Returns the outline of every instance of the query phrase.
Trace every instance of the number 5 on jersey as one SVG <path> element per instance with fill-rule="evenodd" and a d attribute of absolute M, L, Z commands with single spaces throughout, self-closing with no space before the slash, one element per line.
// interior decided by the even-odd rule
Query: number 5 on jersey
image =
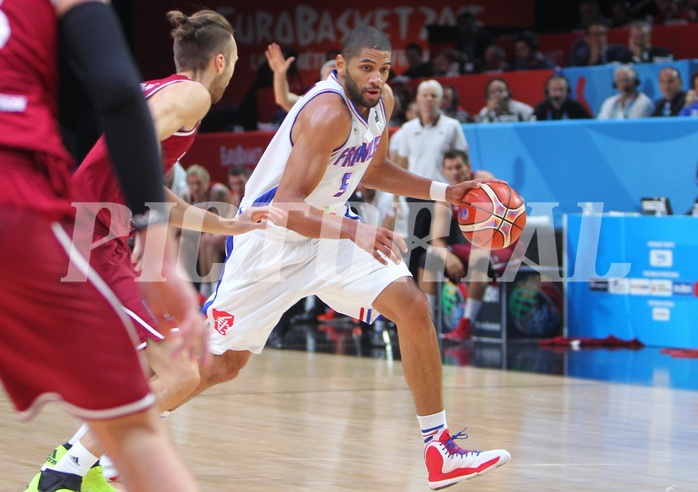
<path fill-rule="evenodd" d="M 352 174 L 351 172 L 350 172 L 343 174 L 341 186 L 339 190 L 334 196 L 334 197 L 338 197 L 342 196 L 346 192 L 348 188 L 348 184 Z"/>

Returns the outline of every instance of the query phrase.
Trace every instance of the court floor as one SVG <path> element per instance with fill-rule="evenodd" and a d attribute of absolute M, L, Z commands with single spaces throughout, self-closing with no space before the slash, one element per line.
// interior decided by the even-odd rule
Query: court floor
<path fill-rule="evenodd" d="M 450 427 L 454 432 L 466 427 L 470 437 L 463 443 L 466 448 L 505 448 L 511 452 L 513 461 L 487 475 L 452 487 L 448 491 L 698 491 L 698 477 L 693 468 L 698 458 L 698 360 L 674 360 L 654 349 L 639 351 L 549 351 L 532 344 L 469 343 L 444 351 L 444 394 Z M 195 474 L 204 491 L 428 491 L 422 456 L 422 444 L 409 390 L 405 384 L 397 346 L 372 347 L 356 327 L 294 326 L 277 348 L 269 348 L 253 359 L 237 380 L 215 387 L 176 411 L 167 420 L 178 449 Z M 4 393 L 0 405 L 0 434 L 4 465 L 0 470 L 0 491 L 21 491 L 52 448 L 70 437 L 78 424 L 51 404 L 30 424 L 18 422 Z"/>

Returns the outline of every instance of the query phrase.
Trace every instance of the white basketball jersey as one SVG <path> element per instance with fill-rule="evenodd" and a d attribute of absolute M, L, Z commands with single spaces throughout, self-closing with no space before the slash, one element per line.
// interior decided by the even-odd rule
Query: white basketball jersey
<path fill-rule="evenodd" d="M 324 175 L 318 185 L 305 200 L 311 206 L 329 213 L 345 215 L 348 209 L 346 204 L 359 183 L 378 147 L 387 123 L 384 103 L 382 98 L 378 105 L 371 109 L 367 119 L 361 115 L 354 104 L 347 96 L 337 79 L 335 70 L 326 81 L 319 82 L 313 87 L 293 106 L 262 156 L 246 185 L 244 198 L 240 208 L 245 210 L 254 205 L 258 206 L 272 203 L 293 146 L 291 134 L 299 112 L 315 97 L 324 93 L 336 93 L 342 98 L 352 116 L 352 127 L 344 144 L 332 152 Z"/>

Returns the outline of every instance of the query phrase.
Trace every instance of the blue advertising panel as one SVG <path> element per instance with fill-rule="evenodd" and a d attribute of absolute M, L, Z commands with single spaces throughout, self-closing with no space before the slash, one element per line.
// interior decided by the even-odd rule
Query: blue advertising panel
<path fill-rule="evenodd" d="M 555 226 L 561 228 L 563 213 L 581 213 L 579 202 L 600 202 L 604 204 L 604 211 L 639 212 L 642 197 L 665 196 L 670 198 L 675 214 L 687 213 L 698 195 L 696 176 L 698 159 L 698 118 L 672 118 L 649 118 L 619 121 L 573 120 L 550 122 L 479 124 L 462 125 L 468 141 L 474 169 L 487 169 L 497 177 L 507 180 L 529 204 L 538 202 L 557 203 L 553 211 Z"/>
<path fill-rule="evenodd" d="M 698 348 L 698 233 L 698 218 L 682 216 L 617 216 L 597 214 L 590 215 L 573 214 L 565 216 L 564 236 L 565 240 L 566 302 L 567 336 L 601 338 L 611 335 L 624 339 L 637 338 L 646 345 L 663 347 Z"/>

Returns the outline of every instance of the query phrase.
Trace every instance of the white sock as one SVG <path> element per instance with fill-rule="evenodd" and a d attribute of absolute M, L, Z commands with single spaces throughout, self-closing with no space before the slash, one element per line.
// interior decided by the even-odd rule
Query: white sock
<path fill-rule="evenodd" d="M 103 476 L 108 480 L 113 480 L 119 477 L 119 472 L 115 466 L 112 460 L 106 455 L 102 455 L 99 460 L 103 470 Z"/>
<path fill-rule="evenodd" d="M 475 321 L 476 320 L 483 301 L 475 300 L 467 297 L 464 310 L 464 316 L 471 321 Z"/>
<path fill-rule="evenodd" d="M 98 457 L 91 454 L 79 441 L 72 446 L 62 458 L 58 461 L 56 465 L 50 468 L 56 471 L 73 474 L 84 477 L 90 469 L 98 460 Z"/>
<path fill-rule="evenodd" d="M 85 423 L 83 423 L 76 433 L 75 432 L 74 436 L 67 442 L 72 446 L 79 442 L 80 439 L 86 434 L 89 429 L 89 426 Z"/>
<path fill-rule="evenodd" d="M 434 439 L 438 439 L 444 431 L 448 429 L 445 410 L 440 411 L 442 412 L 426 416 L 417 416 L 425 444 L 427 444 Z"/>

